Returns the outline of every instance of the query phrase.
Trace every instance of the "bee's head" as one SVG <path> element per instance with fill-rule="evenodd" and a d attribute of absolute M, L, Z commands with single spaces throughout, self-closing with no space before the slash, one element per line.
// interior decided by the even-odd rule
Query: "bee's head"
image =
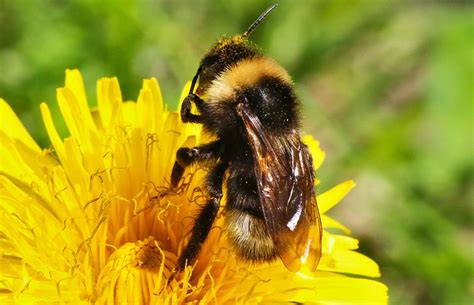
<path fill-rule="evenodd" d="M 244 33 L 230 37 L 224 37 L 219 40 L 202 59 L 201 64 L 193 79 L 190 91 L 191 94 L 199 77 L 199 83 L 196 92 L 199 95 L 205 94 L 211 82 L 227 69 L 243 59 L 247 59 L 260 55 L 257 47 L 248 41 L 249 36 L 257 26 L 267 15 L 271 11 L 278 5 L 274 4 L 265 10 L 251 25 Z"/>
<path fill-rule="evenodd" d="M 231 37 L 224 37 L 219 40 L 202 59 L 199 74 L 199 84 L 196 91 L 198 95 L 204 94 L 211 83 L 215 79 L 223 72 L 227 69 L 235 65 L 242 60 L 251 58 L 259 55 L 259 51 L 257 47 L 248 41 L 247 37 L 240 35 L 236 35 Z"/>

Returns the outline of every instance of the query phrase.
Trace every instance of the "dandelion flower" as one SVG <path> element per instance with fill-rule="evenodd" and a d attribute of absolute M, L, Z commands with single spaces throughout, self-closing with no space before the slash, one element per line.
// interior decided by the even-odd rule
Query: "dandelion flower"
<path fill-rule="evenodd" d="M 47 104 L 41 104 L 42 117 L 53 149 L 41 149 L 31 137 L 5 101 L 0 100 L 1 125 L 0 136 L 0 304 L 177 304 L 270 304 L 292 302 L 311 304 L 386 304 L 388 291 L 384 285 L 368 278 L 379 276 L 378 264 L 356 251 L 358 241 L 344 234 L 336 234 L 325 231 L 323 235 L 323 255 L 317 272 L 302 271 L 298 273 L 290 273 L 279 260 L 270 264 L 252 265 L 237 260 L 227 243 L 225 233 L 220 228 L 224 217 L 218 218 L 195 264 L 188 267 L 166 287 L 167 281 L 190 232 L 197 209 L 206 199 L 201 187 L 206 171 L 195 166 L 186 172 L 184 181 L 178 190 L 169 190 L 169 178 L 176 151 L 180 146 L 190 146 L 209 141 L 197 125 L 182 123 L 177 112 L 168 111 L 163 103 L 159 86 L 155 79 L 145 79 L 136 102 L 123 102 L 117 78 L 103 78 L 97 84 L 97 109 L 89 110 L 81 75 L 78 70 L 68 70 L 64 87 L 56 90 L 60 109 L 70 133 L 64 140 L 58 135 Z M 354 185 L 353 181 L 347 181 L 317 196 L 324 229 L 333 228 L 348 234 L 348 229 L 324 213 L 339 202 Z M 307 136 L 305 140 L 310 147 L 316 169 L 323 162 L 324 154 L 315 140 Z"/>

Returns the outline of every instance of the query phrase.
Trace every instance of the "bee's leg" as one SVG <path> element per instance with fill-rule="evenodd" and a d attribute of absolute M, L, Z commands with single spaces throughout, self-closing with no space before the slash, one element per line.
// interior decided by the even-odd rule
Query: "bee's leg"
<path fill-rule="evenodd" d="M 201 248 L 209 233 L 219 208 L 222 195 L 222 185 L 224 174 L 228 166 L 227 162 L 220 163 L 207 174 L 207 188 L 210 198 L 200 211 L 198 216 L 195 220 L 190 240 L 178 259 L 176 268 L 178 272 L 184 270 L 185 266 L 193 264 L 198 255 Z"/>
<path fill-rule="evenodd" d="M 201 161 L 205 161 L 209 160 L 216 159 L 221 155 L 221 144 L 220 140 L 219 140 L 200 146 L 192 148 L 187 148 L 183 147 L 178 150 L 176 156 L 176 161 L 173 167 L 171 177 L 171 186 L 176 187 L 184 172 L 185 168 L 194 162 Z"/>
<path fill-rule="evenodd" d="M 198 109 L 202 109 L 204 102 L 200 97 L 192 93 L 190 93 L 183 101 L 181 108 L 181 118 L 183 122 L 188 123 L 186 122 L 197 123 L 202 123 L 202 119 L 200 115 L 193 114 L 191 111 L 191 102 L 194 102 Z"/>

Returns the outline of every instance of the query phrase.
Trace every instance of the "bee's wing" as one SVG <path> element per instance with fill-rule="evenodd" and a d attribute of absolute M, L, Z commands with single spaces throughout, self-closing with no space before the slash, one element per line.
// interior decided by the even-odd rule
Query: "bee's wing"
<path fill-rule="evenodd" d="M 271 136 L 265 132 L 258 117 L 245 106 L 240 106 L 238 111 L 243 120 L 255 161 L 255 169 L 261 205 L 266 225 L 282 260 L 288 269 L 297 272 L 303 264 L 308 266 L 313 272 L 318 264 L 321 254 L 321 248 L 322 228 L 314 190 L 314 180 L 311 156 L 306 146 L 302 144 L 296 132 L 285 138 Z"/>

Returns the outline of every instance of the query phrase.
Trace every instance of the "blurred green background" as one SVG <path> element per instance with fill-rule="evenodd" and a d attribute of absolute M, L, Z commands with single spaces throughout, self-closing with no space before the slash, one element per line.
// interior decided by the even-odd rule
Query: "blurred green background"
<path fill-rule="evenodd" d="M 279 1 L 280 6 L 254 33 L 252 38 L 265 52 L 286 67 L 294 78 L 299 96 L 304 106 L 304 130 L 319 139 L 328 156 L 318 175 L 322 181 L 319 192 L 352 177 L 359 186 L 331 214 L 349 226 L 361 242 L 361 250 L 375 259 L 380 265 L 384 281 L 390 288 L 390 304 L 472 304 L 474 295 L 473 258 L 473 168 L 474 7 L 471 1 Z M 45 147 L 50 147 L 39 114 L 39 103 L 45 101 L 52 107 L 58 122 L 60 117 L 55 101 L 55 89 L 63 85 L 65 68 L 80 68 L 84 77 L 91 106 L 95 105 L 95 82 L 102 76 L 118 76 L 125 99 L 135 100 L 143 78 L 154 76 L 159 79 L 166 102 L 174 110 L 183 84 L 193 76 L 201 56 L 220 35 L 241 33 L 271 2 L 263 1 L 201 1 L 187 2 L 148 0 L 137 1 L 115 0 L 92 1 L 36 0 L 0 0 L 0 96 L 8 101 L 38 142 Z M 62 123 L 62 135 L 68 135 Z"/>

